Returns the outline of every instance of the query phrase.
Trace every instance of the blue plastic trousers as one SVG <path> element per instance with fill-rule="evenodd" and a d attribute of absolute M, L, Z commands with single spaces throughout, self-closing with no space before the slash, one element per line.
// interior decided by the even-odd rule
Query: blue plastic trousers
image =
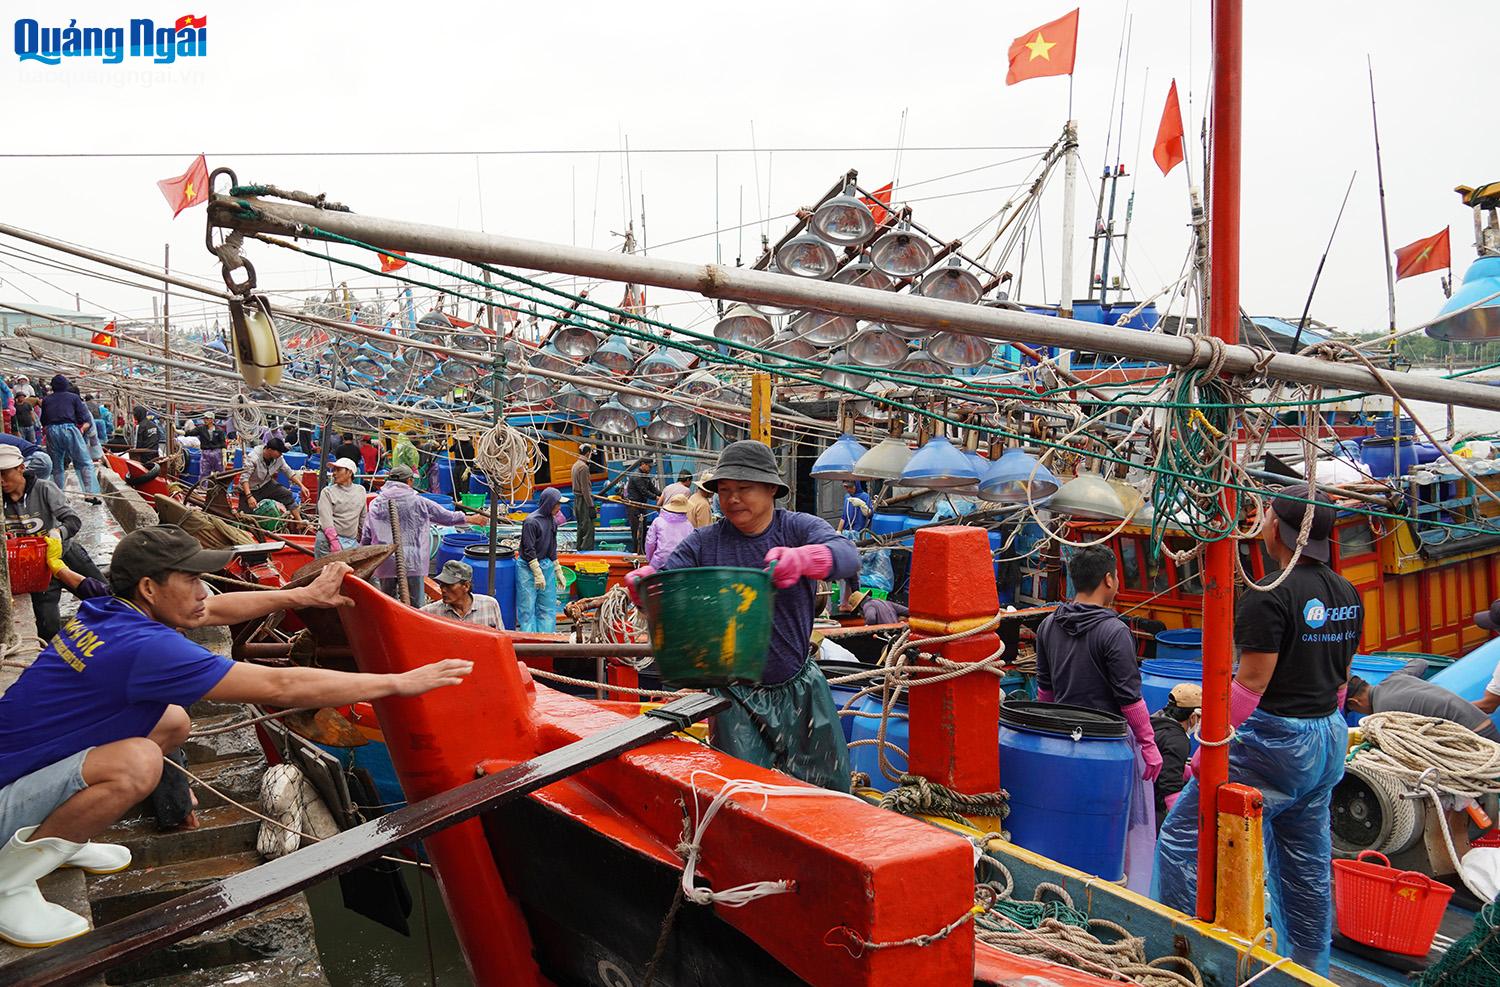
<path fill-rule="evenodd" d="M 1272 916 L 1282 954 L 1325 976 L 1329 968 L 1332 925 L 1330 804 L 1332 791 L 1343 776 L 1348 727 L 1339 713 L 1316 719 L 1285 718 L 1257 711 L 1240 727 L 1230 749 L 1229 781 L 1256 787 L 1264 797 L 1263 821 Z M 1199 788 L 1196 778 L 1187 785 L 1165 819 L 1158 841 L 1153 898 L 1188 914 L 1195 909 Z"/>
<path fill-rule="evenodd" d="M 543 576 L 543 586 L 537 589 L 529 565 L 522 563 L 518 565 L 516 575 L 517 619 L 521 631 L 553 632 L 556 628 L 557 589 L 555 568 L 557 561 L 550 559 L 539 560 Z"/>
<path fill-rule="evenodd" d="M 77 426 L 70 423 L 50 425 L 46 427 L 47 450 L 53 461 L 51 479 L 60 489 L 64 488 L 66 470 L 70 464 L 75 468 L 83 492 L 93 494 L 99 493 L 94 463 L 89 454 L 87 442 Z"/>

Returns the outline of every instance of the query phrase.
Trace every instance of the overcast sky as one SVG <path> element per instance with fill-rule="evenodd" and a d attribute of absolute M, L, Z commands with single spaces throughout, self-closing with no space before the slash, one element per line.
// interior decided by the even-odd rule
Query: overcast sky
<path fill-rule="evenodd" d="M 960 237 L 1000 207 L 1034 161 L 1000 164 L 1053 141 L 1067 116 L 1067 78 L 1004 85 L 1007 48 L 1013 37 L 1072 10 L 1070 2 L 824 4 L 773 0 L 744 4 L 208 3 L 209 56 L 166 67 L 73 60 L 57 66 L 20 63 L 10 45 L 14 17 L 59 27 L 52 3 L 7 3 L 0 69 L 6 137 L 0 157 L 0 220 L 153 262 L 170 242 L 174 268 L 216 277 L 204 245 L 201 207 L 173 220 L 154 183 L 182 171 L 198 150 L 247 179 L 325 193 L 360 212 L 613 248 L 626 221 L 622 141 L 629 136 L 631 207 L 638 233 L 644 193 L 647 244 L 676 259 L 713 261 L 716 187 L 720 226 L 754 225 L 720 235 L 725 262 L 757 253 L 762 221 L 810 203 L 850 167 L 872 188 L 892 179 L 903 109 L 908 116 L 898 178 L 920 221 L 945 238 Z M 1251 313 L 1299 314 L 1350 173 L 1359 172 L 1312 314 L 1351 331 L 1385 326 L 1385 292 L 1365 56 L 1374 56 L 1393 247 L 1451 226 L 1457 277 L 1473 257 L 1471 217 L 1450 189 L 1497 178 L 1500 137 L 1484 120 L 1487 3 L 1247 2 L 1242 299 Z M 1195 140 L 1207 99 L 1209 40 L 1206 2 L 1134 2 L 1122 159 L 1136 175 L 1130 256 L 1133 287 L 1146 294 L 1176 277 L 1188 244 L 1184 169 L 1162 178 L 1149 152 L 1169 80 L 1179 80 L 1195 177 L 1203 158 Z M 1073 107 L 1082 134 L 1075 286 L 1084 287 L 1094 202 L 1111 113 L 1124 6 L 1118 2 L 1083 2 Z M 149 315 L 148 294 L 0 256 L 0 300 L 69 305 L 78 290 L 87 310 Z M 1062 182 L 1048 189 L 1039 244 L 1047 271 L 1028 263 L 1023 300 L 1057 302 Z M 253 250 L 262 286 L 286 289 L 329 285 L 328 268 L 264 246 Z M 180 5 L 75 2 L 65 12 L 82 26 L 116 26 L 137 15 L 169 23 L 188 10 Z M 1408 326 L 1432 317 L 1443 300 L 1437 275 L 1398 284 L 1398 322 Z M 245 151 L 601 151 L 605 153 L 373 157 L 249 157 Z M 687 303 L 662 312 L 687 323 L 704 317 L 703 307 Z M 922 150 L 918 148 L 1021 147 L 1017 150 Z M 765 225 L 773 241 L 789 221 Z"/>

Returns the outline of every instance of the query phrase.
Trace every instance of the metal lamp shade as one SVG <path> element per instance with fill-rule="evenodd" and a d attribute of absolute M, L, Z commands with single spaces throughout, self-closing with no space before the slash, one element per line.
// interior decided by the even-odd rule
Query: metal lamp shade
<path fill-rule="evenodd" d="M 887 405 L 877 401 L 868 399 L 862 399 L 851 402 L 850 411 L 857 417 L 874 421 L 885 421 L 889 419 L 893 410 Z M 884 396 L 896 389 L 894 385 L 886 381 L 872 380 L 866 388 L 866 394 Z"/>
<path fill-rule="evenodd" d="M 704 397 L 715 393 L 720 389 L 721 383 L 718 378 L 706 371 L 697 371 L 686 378 L 677 389 L 683 395 L 691 397 Z"/>
<path fill-rule="evenodd" d="M 991 502 L 1009 504 L 1044 503 L 1059 490 L 1058 480 L 1045 465 L 1040 465 L 1034 457 L 1018 446 L 1006 450 L 987 470 L 980 480 L 978 491 L 980 497 Z"/>
<path fill-rule="evenodd" d="M 811 475 L 818 479 L 841 481 L 859 479 L 854 471 L 855 465 L 869 450 L 849 433 L 844 433 L 826 450 L 816 460 L 811 470 Z"/>
<path fill-rule="evenodd" d="M 937 332 L 929 342 L 927 348 L 931 356 L 949 367 L 960 368 L 969 368 L 981 366 L 987 363 L 993 354 L 993 343 L 984 338 L 967 334 L 951 332 Z"/>
<path fill-rule="evenodd" d="M 409 338 L 413 341 L 423 343 L 446 346 L 450 343 L 447 333 L 420 330 L 411 334 Z"/>
<path fill-rule="evenodd" d="M 1500 256 L 1481 256 L 1474 261 L 1464 274 L 1461 284 L 1441 308 L 1438 317 L 1426 330 L 1427 335 L 1437 339 L 1460 341 L 1480 341 L 1500 338 L 1500 297 L 1494 297 L 1500 290 Z"/>
<path fill-rule="evenodd" d="M 452 345 L 456 348 L 475 353 L 481 353 L 486 352 L 490 349 L 489 336 L 478 330 L 455 332 L 451 338 Z"/>
<path fill-rule="evenodd" d="M 789 327 L 789 331 L 812 345 L 822 347 L 840 345 L 854 335 L 857 325 L 856 320 L 852 317 L 814 311 L 808 311 L 797 316 Z"/>
<path fill-rule="evenodd" d="M 640 360 L 635 369 L 634 375 L 637 380 L 644 379 L 664 389 L 675 387 L 681 380 L 686 371 L 684 364 L 670 349 L 658 348 Z"/>
<path fill-rule="evenodd" d="M 979 478 L 973 466 L 960 448 L 953 445 L 945 436 L 934 436 L 913 455 L 900 475 L 901 485 L 931 489 L 953 489 L 976 483 Z"/>
<path fill-rule="evenodd" d="M 861 389 L 868 385 L 870 381 L 869 377 L 848 371 L 840 368 L 849 364 L 850 360 L 846 352 L 841 349 L 828 355 L 829 367 L 822 372 L 820 379 L 825 383 L 838 387 Z"/>
<path fill-rule="evenodd" d="M 358 356 L 348 362 L 349 369 L 353 372 L 374 379 L 378 379 L 384 375 L 386 368 L 385 363 L 374 355 L 367 353 Z"/>
<path fill-rule="evenodd" d="M 560 373 L 570 372 L 573 368 L 575 361 L 571 361 L 563 357 L 556 348 L 550 343 L 533 353 L 530 361 L 531 365 L 539 369 Z"/>
<path fill-rule="evenodd" d="M 549 342 L 563 356 L 579 361 L 589 359 L 599 347 L 600 341 L 597 334 L 584 326 L 570 323 L 560 326 L 553 334 Z"/>
<path fill-rule="evenodd" d="M 644 394 L 624 393 L 619 395 L 618 400 L 625 408 L 633 412 L 653 412 L 662 405 L 663 399 L 657 392 L 656 388 L 648 382 L 638 381 L 633 381 L 631 386 L 649 393 Z"/>
<path fill-rule="evenodd" d="M 553 400 L 556 406 L 562 410 L 581 415 L 591 415 L 599 405 L 598 401 L 590 397 L 575 387 L 568 387 L 557 393 Z"/>
<path fill-rule="evenodd" d="M 1120 498 L 1125 511 L 1125 517 L 1135 519 L 1145 507 L 1145 501 L 1140 491 L 1126 481 L 1117 479 L 1112 479 L 1107 481 L 1109 485 Z"/>
<path fill-rule="evenodd" d="M 932 334 L 931 330 L 891 323 L 882 323 L 885 329 L 906 339 L 926 339 Z"/>
<path fill-rule="evenodd" d="M 630 372 L 636 362 L 635 354 L 631 351 L 626 341 L 616 336 L 610 336 L 592 354 L 592 362 L 615 374 L 624 375 Z"/>
<path fill-rule="evenodd" d="M 610 399 L 614 394 L 613 381 L 604 369 L 592 364 L 587 364 L 573 371 L 577 379 L 573 385 L 586 396 L 598 401 Z"/>
<path fill-rule="evenodd" d="M 809 222 L 809 226 L 816 235 L 829 243 L 839 246 L 850 246 L 863 243 L 873 235 L 876 224 L 870 208 L 846 190 L 829 199 L 816 208 Z"/>
<path fill-rule="evenodd" d="M 368 337 L 367 342 L 369 346 L 386 355 L 394 355 L 400 350 L 400 339 L 393 334 L 380 337 Z"/>
<path fill-rule="evenodd" d="M 685 428 L 690 427 L 697 421 L 697 413 L 686 405 L 667 402 L 660 407 L 655 417 L 672 425 Z"/>
<path fill-rule="evenodd" d="M 451 386 L 466 387 L 476 382 L 478 378 L 478 371 L 473 365 L 457 360 L 448 360 L 438 372 Z"/>
<path fill-rule="evenodd" d="M 523 375 L 515 375 L 507 378 L 506 385 L 507 396 L 517 401 L 530 404 L 540 403 L 546 400 L 552 392 L 553 384 L 539 377 Z"/>
<path fill-rule="evenodd" d="M 830 278 L 831 282 L 879 290 L 888 290 L 894 286 L 895 282 L 891 277 L 875 268 L 870 262 L 867 253 L 858 260 L 841 269 Z"/>
<path fill-rule="evenodd" d="M 854 465 L 853 473 L 859 479 L 877 479 L 891 481 L 899 480 L 907 464 L 913 457 L 911 451 L 903 440 L 888 436 L 864 454 Z"/>
<path fill-rule="evenodd" d="M 645 436 L 652 441 L 675 443 L 681 441 L 687 437 L 689 430 L 686 426 L 675 425 L 657 416 L 643 430 Z"/>
<path fill-rule="evenodd" d="M 838 265 L 834 250 L 823 240 L 809 231 L 805 231 L 780 246 L 775 253 L 775 260 L 781 272 L 799 277 L 813 279 L 824 279 L 829 277 Z"/>
<path fill-rule="evenodd" d="M 957 257 L 952 257 L 944 267 L 929 273 L 923 278 L 918 288 L 918 293 L 927 298 L 970 304 L 976 303 L 981 296 L 981 286 L 977 277 L 962 267 Z"/>
<path fill-rule="evenodd" d="M 408 349 L 403 353 L 402 360 L 405 366 L 420 376 L 425 376 L 435 371 L 439 363 L 438 357 L 430 351 L 414 349 Z"/>
<path fill-rule="evenodd" d="M 933 358 L 927 350 L 918 348 L 914 351 L 896 368 L 904 373 L 915 375 L 936 376 L 946 375 L 949 371 L 949 367 Z"/>
<path fill-rule="evenodd" d="M 774 335 L 767 345 L 767 349 L 783 356 L 807 360 L 811 359 L 818 353 L 818 348 L 806 340 L 787 331 L 783 331 Z M 766 358 L 766 362 L 773 365 L 785 365 L 787 361 Z"/>
<path fill-rule="evenodd" d="M 634 414 L 618 401 L 609 401 L 595 409 L 589 417 L 589 426 L 600 433 L 617 436 L 626 436 L 634 434 L 639 428 Z"/>
<path fill-rule="evenodd" d="M 930 266 L 933 260 L 933 250 L 926 238 L 903 224 L 892 230 L 876 241 L 870 252 L 872 264 L 882 272 L 895 278 L 913 277 Z"/>
<path fill-rule="evenodd" d="M 735 304 L 714 327 L 714 337 L 727 342 L 760 346 L 774 334 L 774 327 L 768 318 L 747 304 Z"/>
<path fill-rule="evenodd" d="M 870 323 L 860 330 L 847 344 L 846 350 L 850 360 L 860 365 L 875 368 L 886 368 L 895 367 L 905 360 L 910 351 L 905 339 L 889 331 L 882 323 Z"/>
<path fill-rule="evenodd" d="M 1119 494 L 1098 474 L 1081 470 L 1075 477 L 1062 484 L 1047 506 L 1054 513 L 1082 520 L 1121 521 L 1128 517 L 1127 509 Z"/>

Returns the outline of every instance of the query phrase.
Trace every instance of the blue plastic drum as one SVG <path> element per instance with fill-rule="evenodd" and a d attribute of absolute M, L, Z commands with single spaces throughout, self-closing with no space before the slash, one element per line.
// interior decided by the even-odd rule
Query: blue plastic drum
<path fill-rule="evenodd" d="M 1001 780 L 1009 795 L 1010 813 L 1005 822 L 1014 843 L 1080 870 L 1114 881 L 1124 878 L 1126 839 L 1135 762 L 1126 721 L 1118 715 L 1063 704 L 1008 700 L 1001 707 L 999 736 Z"/>
<path fill-rule="evenodd" d="M 517 562 L 512 549 L 501 547 L 492 563 L 488 544 L 474 544 L 464 548 L 464 560 L 474 569 L 473 592 L 494 596 L 497 600 L 502 614 L 502 621 L 506 629 L 517 630 L 516 609 L 516 592 Z"/>
<path fill-rule="evenodd" d="M 1157 658 L 1141 663 L 1141 693 L 1149 711 L 1154 714 L 1162 709 L 1167 703 L 1171 689 L 1177 685 L 1186 682 L 1201 685 L 1203 673 L 1201 660 L 1182 660 Z"/>
<path fill-rule="evenodd" d="M 621 504 L 610 502 L 601 502 L 599 508 L 599 526 L 604 527 L 625 524 L 627 519 L 625 507 Z"/>
<path fill-rule="evenodd" d="M 871 787 L 882 792 L 890 791 L 896 786 L 880 771 L 877 740 L 880 726 L 881 701 L 878 696 L 870 695 L 860 700 L 854 708 L 861 713 L 872 714 L 853 717 L 840 717 L 846 724 L 847 736 L 851 744 L 861 741 L 869 741 L 850 748 L 851 770 L 864 772 L 869 776 Z M 886 761 L 898 771 L 905 771 L 907 764 L 900 751 L 908 751 L 909 724 L 905 703 L 894 706 L 888 720 L 884 740 L 901 750 L 886 747 Z"/>
<path fill-rule="evenodd" d="M 1161 631 L 1155 635 L 1157 659 L 1195 661 L 1201 661 L 1203 648 L 1202 641 L 1202 630 L 1198 628 L 1185 628 Z"/>

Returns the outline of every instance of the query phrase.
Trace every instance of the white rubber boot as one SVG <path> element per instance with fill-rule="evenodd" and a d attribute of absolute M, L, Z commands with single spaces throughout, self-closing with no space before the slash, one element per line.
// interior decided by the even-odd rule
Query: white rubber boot
<path fill-rule="evenodd" d="M 46 947 L 81 935 L 91 930 L 89 921 L 64 907 L 46 901 L 37 886 L 37 881 L 49 874 L 82 849 L 84 845 L 55 838 L 27 841 L 37 827 L 18 830 L 0 850 L 0 937 L 16 945 L 26 947 Z"/>
<path fill-rule="evenodd" d="M 125 846 L 105 843 L 89 842 L 81 845 L 79 850 L 63 862 L 62 867 L 80 869 L 92 874 L 111 874 L 125 870 L 131 865 L 133 857 L 130 850 Z"/>

